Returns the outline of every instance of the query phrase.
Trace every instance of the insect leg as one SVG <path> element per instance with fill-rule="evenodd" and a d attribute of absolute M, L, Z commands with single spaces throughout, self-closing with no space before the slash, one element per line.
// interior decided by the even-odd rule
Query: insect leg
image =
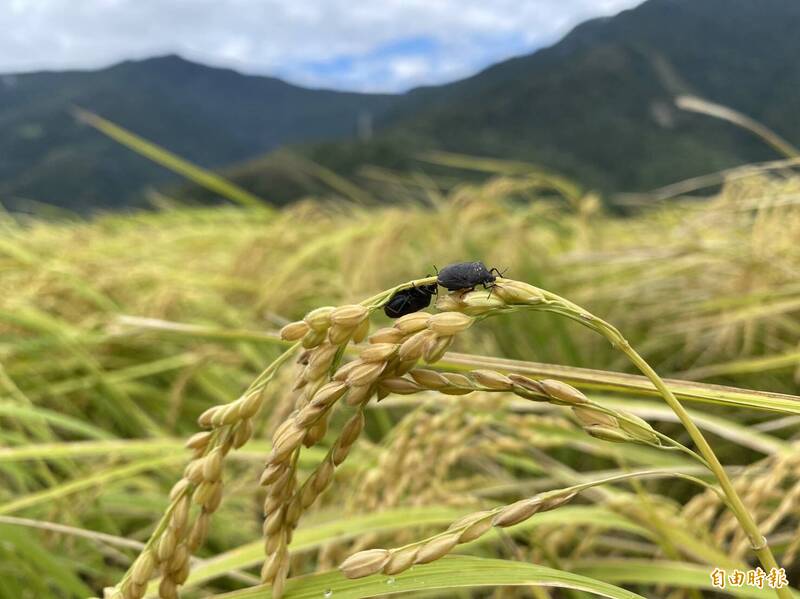
<path fill-rule="evenodd" d="M 403 298 L 404 300 L 403 305 L 401 309 L 401 311 L 404 311 L 408 306 L 411 301 L 411 297 L 408 295 L 407 295 Z"/>

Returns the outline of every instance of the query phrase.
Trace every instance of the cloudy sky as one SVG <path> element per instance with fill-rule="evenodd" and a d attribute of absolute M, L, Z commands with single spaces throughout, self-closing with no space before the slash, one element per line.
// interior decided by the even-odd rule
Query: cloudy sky
<path fill-rule="evenodd" d="M 401 91 L 417 85 L 440 83 L 467 76 L 492 63 L 551 44 L 576 24 L 589 18 L 610 15 L 637 4 L 640 0 L 382 0 L 374 2 L 337 0 L 0 0 L 0 74 L 42 69 L 95 68 L 128 58 L 140 58 L 173 52 L 209 64 L 230 66 L 246 73 L 275 75 L 303 85 L 369 91 Z"/>

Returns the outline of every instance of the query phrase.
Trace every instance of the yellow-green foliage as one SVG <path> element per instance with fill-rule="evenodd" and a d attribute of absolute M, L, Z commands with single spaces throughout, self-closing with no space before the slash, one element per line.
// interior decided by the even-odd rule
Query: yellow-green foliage
<path fill-rule="evenodd" d="M 501 176 L 480 186 L 462 185 L 443 198 L 431 191 L 428 201 L 375 206 L 307 201 L 278 212 L 253 208 L 177 208 L 154 213 L 102 216 L 88 223 L 3 220 L 0 253 L 0 597 L 82 597 L 116 583 L 167 504 L 166 494 L 188 458 L 180 440 L 196 431 L 195 417 L 213 404 L 234 400 L 284 347 L 273 332 L 315 307 L 356 302 L 398 283 L 423 276 L 452 261 L 473 258 L 576 301 L 616 325 L 661 374 L 795 395 L 800 325 L 800 179 L 756 176 L 732 182 L 712 201 L 667 203 L 625 218 L 605 214 L 591 194 L 566 200 L 540 197 L 525 176 Z M 510 400 L 478 395 L 451 398 L 391 397 L 369 408 L 366 433 L 346 466 L 297 534 L 295 572 L 329 569 L 351 552 L 371 546 L 394 547 L 435 533 L 459 516 L 528 495 L 629 469 L 662 467 L 697 474 L 696 467 L 677 454 L 611 444 L 586 436 L 564 411 L 550 405 L 511 409 Z M 620 484 L 561 509 L 538 515 L 505 538 L 489 535 L 463 549 L 479 556 L 527 560 L 627 586 L 648 597 L 666 597 L 673 589 L 709 586 L 705 573 L 716 565 L 744 564 L 740 538 L 710 517 L 720 506 L 687 483 L 651 481 L 641 485 Z M 767 531 L 778 557 L 794 558 L 798 512 L 794 504 L 775 512 L 785 493 L 797 492 L 800 455 L 790 441 L 798 425 L 768 411 L 693 404 L 725 463 L 749 464 L 748 477 L 767 482 L 744 499 L 761 520 L 774 516 Z M 270 385 L 267 407 L 250 444 L 237 453 L 226 477 L 226 495 L 200 557 L 225 554 L 218 563 L 199 564 L 189 580 L 188 598 L 249 586 L 261 560 L 259 474 L 289 371 Z M 565 320 L 541 314 L 492 318 L 460 336 L 455 351 L 546 363 L 612 370 L 630 368 L 605 340 Z M 619 387 L 586 386 L 593 399 L 629 409 L 672 433 L 677 432 L 665 407 L 646 395 Z M 418 194 L 403 190 L 411 181 L 386 186 L 401 201 Z M 316 448 L 303 454 L 310 464 L 321 456 Z M 691 518 L 680 509 L 694 495 Z M 624 576 L 626 559 L 639 578 Z"/>

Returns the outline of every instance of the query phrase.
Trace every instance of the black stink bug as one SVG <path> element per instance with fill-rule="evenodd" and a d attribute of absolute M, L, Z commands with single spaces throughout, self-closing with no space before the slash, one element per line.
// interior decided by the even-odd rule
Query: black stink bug
<path fill-rule="evenodd" d="M 429 306 L 433 295 L 437 293 L 437 287 L 434 282 L 433 284 L 419 286 L 400 290 L 394 294 L 384 306 L 384 311 L 387 316 L 391 318 L 398 318 L 407 314 L 421 310 Z"/>
<path fill-rule="evenodd" d="M 482 285 L 486 288 L 492 287 L 496 279 L 501 273 L 495 268 L 489 269 L 481 262 L 461 262 L 448 265 L 438 272 L 438 284 L 451 291 L 461 290 L 465 289 L 470 290 L 474 289 L 478 285 Z"/>

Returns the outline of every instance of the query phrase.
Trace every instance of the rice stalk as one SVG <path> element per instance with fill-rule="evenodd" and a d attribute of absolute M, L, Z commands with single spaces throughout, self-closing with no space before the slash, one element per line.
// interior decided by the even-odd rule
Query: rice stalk
<path fill-rule="evenodd" d="M 159 521 L 171 480 L 161 468 L 117 471 L 161 451 L 174 453 L 177 440 L 194 432 L 196 417 L 211 405 L 228 402 L 291 342 L 279 340 L 276 329 L 319 305 L 343 305 L 451 260 L 473 255 L 560 294 L 615 323 L 658 373 L 700 372 L 703 383 L 664 379 L 679 401 L 703 402 L 690 414 L 724 459 L 737 490 L 788 570 L 797 526 L 796 514 L 781 502 L 790 497 L 799 473 L 765 460 L 762 479 L 750 485 L 737 481 L 745 466 L 766 455 L 796 454 L 796 372 L 786 357 L 798 350 L 798 180 L 786 163 L 778 173 L 736 173 L 710 202 L 660 204 L 623 219 L 596 212 L 582 221 L 575 206 L 527 191 L 533 186 L 511 174 L 449 190 L 396 175 L 386 195 L 400 200 L 438 194 L 439 201 L 359 208 L 306 201 L 271 214 L 228 208 L 175 208 L 168 212 L 101 215 L 90 222 L 3 218 L 0 251 L 0 356 L 6 376 L 0 388 L 0 504 L 61 488 L 56 494 L 19 507 L 18 515 L 147 542 L 148 522 Z M 455 397 L 432 392 L 391 396 L 366 409 L 366 430 L 335 474 L 335 491 L 321 494 L 303 518 L 291 546 L 293 575 L 321 571 L 359 549 L 399 546 L 430 535 L 459 514 L 629 469 L 678 471 L 712 480 L 685 454 L 634 443 L 610 443 L 586 435 L 565 407 L 483 390 Z M 693 487 L 678 482 L 647 485 L 652 510 L 636 510 L 630 494 L 585 491 L 581 498 L 603 503 L 608 522 L 638 522 L 646 533 L 602 526 L 603 516 L 572 521 L 569 505 L 547 513 L 532 535 L 528 523 L 500 543 L 486 542 L 469 551 L 566 567 L 601 578 L 646 587 L 642 594 L 660 598 L 707 582 L 707 565 L 748 559 L 750 542 L 717 498 L 695 527 L 679 508 L 696 497 Z M 674 412 L 639 400 L 659 394 L 606 340 L 571 322 L 532 313 L 530 318 L 502 317 L 477 322 L 457 338 L 461 353 L 450 352 L 429 369 L 458 375 L 481 369 L 569 383 L 599 405 L 642 417 L 668 435 L 683 441 Z M 47 597 L 54 589 L 76 599 L 118 581 L 131 557 L 85 538 L 4 525 L 0 561 L 9 565 L 0 596 L 15 599 L 27 589 Z M 230 551 L 258 537 L 261 492 L 249 468 L 269 451 L 268 439 L 253 439 L 243 450 L 225 456 L 225 497 L 200 553 L 228 555 L 227 571 L 240 569 Z M 331 523 L 323 547 L 299 544 L 318 521 L 331 522 L 339 513 L 433 505 L 452 506 L 458 512 L 435 522 L 408 511 L 407 525 L 349 534 Z M 294 383 L 286 370 L 269 386 L 254 431 L 271 430 L 291 409 L 285 389 Z M 354 409 L 341 405 L 324 440 L 300 454 L 300 482 L 324 460 Z M 196 592 L 209 595 L 254 582 L 226 576 L 221 581 L 203 577 Z M 670 544 L 678 548 L 682 565 L 659 562 Z M 263 547 L 251 546 L 246 568 L 257 566 Z M 661 534 L 648 524 L 654 509 L 667 528 Z M 770 467 L 784 478 L 772 488 L 764 487 Z M 355 359 L 363 347 L 349 343 L 342 361 Z M 151 320 L 120 323 L 123 314 Z M 114 479 L 88 477 L 117 470 Z M 385 322 L 379 313 L 370 318 L 377 328 Z M 387 588 L 380 577 L 372 588 Z"/>
<path fill-rule="evenodd" d="M 190 438 L 186 445 L 193 451 L 193 459 L 185 468 L 183 477 L 170 490 L 170 504 L 139 556 L 116 587 L 107 591 L 106 596 L 115 599 L 139 599 L 144 596 L 148 581 L 157 567 L 163 572 L 158 594 L 161 599 L 177 599 L 179 587 L 189 575 L 189 557 L 205 540 L 212 515 L 221 503 L 223 490 L 222 475 L 223 461 L 229 451 L 242 447 L 252 437 L 252 421 L 263 405 L 264 389 L 280 366 L 290 357 L 296 346 L 293 346 L 267 367 L 240 398 L 224 406 L 216 406 L 203 413 L 198 420 L 199 425 L 213 430 L 199 433 Z M 199 505 L 199 513 L 191 523 L 190 518 L 191 502 Z"/>
<path fill-rule="evenodd" d="M 740 497 L 714 452 L 687 412 L 648 363 L 636 352 L 616 328 L 577 305 L 555 294 L 528 284 L 515 281 L 498 280 L 495 301 L 478 292 L 464 293 L 456 292 L 440 297 L 436 307 L 443 310 L 456 310 L 465 314 L 486 316 L 504 311 L 512 311 L 523 308 L 552 312 L 576 321 L 606 337 L 613 346 L 621 350 L 653 383 L 676 414 L 698 448 L 703 460 L 717 479 L 730 509 L 747 536 L 752 549 L 766 570 L 778 569 L 778 565 L 766 539 Z M 777 596 L 785 599 L 791 596 L 791 591 L 783 587 L 775 589 Z"/>
<path fill-rule="evenodd" d="M 699 430 L 654 372 L 630 347 L 615 328 L 558 296 L 518 281 L 499 279 L 492 294 L 453 292 L 437 300 L 438 314 L 413 313 L 395 321 L 394 326 L 375 332 L 356 360 L 337 368 L 337 363 L 350 340 L 357 342 L 368 335 L 370 310 L 381 306 L 400 285 L 358 305 L 318 309 L 282 329 L 282 337 L 306 348 L 299 361 L 301 367 L 292 391 L 294 410 L 274 433 L 271 452 L 260 481 L 266 488 L 263 529 L 266 558 L 261 573 L 262 581 L 271 583 L 274 597 L 282 596 L 289 568 L 288 546 L 301 515 L 330 484 L 336 467 L 344 461 L 364 426 L 364 407 L 374 393 L 379 399 L 393 393 L 407 394 L 432 389 L 445 394 L 462 395 L 476 390 L 510 392 L 528 399 L 570 406 L 586 432 L 602 440 L 639 442 L 657 447 L 668 446 L 680 449 L 710 468 L 720 482 L 727 502 L 750 537 L 758 530 L 734 489 Z M 544 309 L 575 319 L 603 334 L 624 350 L 662 393 L 701 450 L 702 457 L 656 431 L 640 418 L 593 403 L 578 390 L 559 381 L 534 379 L 482 370 L 472 372 L 470 376 L 413 368 L 421 358 L 431 364 L 442 358 L 456 335 L 489 315 L 516 310 L 522 307 Z M 221 501 L 222 485 L 220 478 L 223 458 L 229 449 L 245 444 L 253 432 L 249 419 L 261 408 L 260 386 L 274 374 L 271 365 L 269 376 L 262 375 L 251 387 L 259 390 L 228 405 L 209 409 L 198 419 L 202 426 L 227 427 L 226 440 L 220 443 L 214 433 L 198 433 L 188 442 L 196 457 L 172 492 L 173 502 L 157 532 L 158 546 L 144 550 L 120 585 L 121 597 L 141 597 L 152 572 L 160 562 L 163 574 L 159 590 L 161 598 L 177 597 L 177 587 L 188 578 L 188 555 L 201 543 L 210 517 Z M 401 554 L 394 566 L 390 552 L 371 550 L 357 554 L 343 564 L 344 572 L 353 577 L 371 574 L 388 566 L 392 572 L 441 557 L 456 545 L 461 535 L 450 533 Z M 325 458 L 301 486 L 296 483 L 296 465 L 301 445 L 313 446 L 324 437 L 331 408 L 341 399 L 356 409 Z M 540 500 L 515 504 L 492 514 L 489 526 L 517 522 L 530 516 L 543 505 Z M 198 485 L 194 498 L 202 510 L 187 542 L 185 538 L 192 484 Z M 762 546 L 753 545 L 766 568 L 775 561 L 764 541 Z M 413 283 L 427 284 L 430 279 Z"/>
<path fill-rule="evenodd" d="M 334 361 L 349 340 L 360 341 L 367 333 L 369 311 L 362 306 L 345 306 L 338 308 L 313 310 L 304 320 L 286 325 L 281 333 L 285 339 L 304 339 L 309 351 L 301 357 L 302 370 L 294 387 L 299 392 L 294 411 L 273 436 L 273 447 L 260 482 L 268 488 L 264 506 L 264 531 L 266 558 L 261 574 L 263 582 L 271 582 L 273 595 L 279 598 L 282 594 L 289 567 L 288 544 L 301 515 L 330 484 L 335 470 L 345 459 L 364 426 L 364 407 L 372 396 L 385 397 L 390 392 L 381 387 L 381 381 L 390 376 L 406 374 L 421 358 L 430 364 L 439 360 L 451 344 L 455 335 L 471 326 L 473 320 L 467 316 L 445 313 L 433 315 L 422 312 L 410 314 L 396 320 L 393 327 L 379 330 L 369 337 L 369 344 L 360 351 L 358 358 L 336 370 Z M 295 462 L 301 445 L 312 446 L 320 440 L 327 428 L 326 419 L 332 407 L 342 398 L 350 406 L 356 408 L 324 460 L 303 484 L 298 487 L 295 480 Z M 394 289 L 379 296 L 386 302 Z M 418 285 L 430 282 L 424 280 L 412 283 Z"/>
<path fill-rule="evenodd" d="M 494 528 L 506 528 L 523 522 L 536 514 L 556 509 L 567 503 L 581 491 L 599 485 L 621 481 L 635 477 L 644 478 L 677 476 L 707 487 L 707 483 L 695 477 L 678 473 L 652 472 L 641 472 L 621 475 L 544 493 L 503 506 L 466 515 L 450 525 L 447 530 L 436 535 L 396 549 L 371 549 L 353 554 L 340 565 L 340 569 L 347 578 L 359 578 L 381 572 L 388 575 L 400 574 L 416 564 L 428 563 L 444 557 L 458 545 L 476 540 Z"/>

